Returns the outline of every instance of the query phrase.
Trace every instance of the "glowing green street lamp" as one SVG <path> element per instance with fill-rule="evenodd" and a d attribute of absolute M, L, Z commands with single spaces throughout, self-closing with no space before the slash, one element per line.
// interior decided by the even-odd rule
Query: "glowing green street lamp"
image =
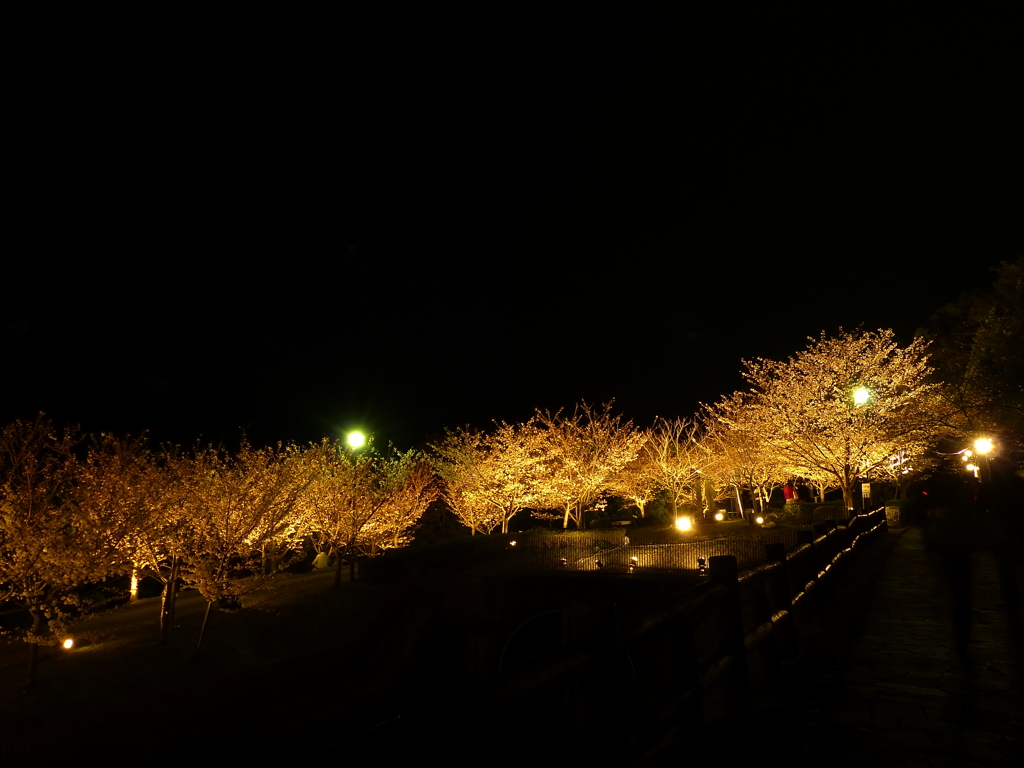
<path fill-rule="evenodd" d="M 361 431 L 355 430 L 348 433 L 345 437 L 345 441 L 350 450 L 350 456 L 352 463 L 352 475 L 351 512 L 352 529 L 347 549 L 349 557 L 350 582 L 355 580 L 355 541 L 356 533 L 354 524 L 356 519 L 356 500 L 358 485 L 358 464 L 356 456 L 356 451 L 364 447 L 367 442 L 366 436 Z M 341 555 L 339 551 L 337 561 L 334 587 L 340 587 L 341 579 Z"/>
<path fill-rule="evenodd" d="M 870 389 L 864 386 L 858 386 L 852 393 L 853 403 L 857 406 L 863 406 L 869 403 L 872 397 L 872 393 Z"/>

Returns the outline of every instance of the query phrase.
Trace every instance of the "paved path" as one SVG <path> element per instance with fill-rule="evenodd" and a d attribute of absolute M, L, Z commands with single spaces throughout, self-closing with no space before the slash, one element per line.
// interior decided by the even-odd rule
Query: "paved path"
<path fill-rule="evenodd" d="M 758 692 L 755 702 L 756 727 L 736 740 L 746 745 L 733 753 L 727 748 L 718 764 L 801 765 L 914 766 L 989 766 L 1024 765 L 1024 633 L 1018 613 L 1009 614 L 1000 603 L 999 584 L 991 553 L 977 552 L 970 556 L 972 569 L 960 558 L 956 577 L 962 585 L 973 574 L 970 640 L 962 654 L 954 643 L 952 582 L 947 565 L 926 544 L 920 528 L 892 531 L 851 572 L 829 607 L 818 617 L 810 653 L 787 670 L 784 684 Z"/>

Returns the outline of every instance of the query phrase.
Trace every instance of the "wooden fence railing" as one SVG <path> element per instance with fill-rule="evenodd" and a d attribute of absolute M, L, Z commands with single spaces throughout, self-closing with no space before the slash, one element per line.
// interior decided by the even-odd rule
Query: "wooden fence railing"
<path fill-rule="evenodd" d="M 690 739 L 699 739 L 704 728 L 724 718 L 749 717 L 751 683 L 772 674 L 783 660 L 801 654 L 813 612 L 827 600 L 854 556 L 887 528 L 884 509 L 854 517 L 843 526 L 832 520 L 799 533 L 800 542 L 788 551 L 782 541 L 765 545 L 765 564 L 739 573 L 735 556 L 710 555 L 706 580 L 679 599 L 637 612 L 624 605 L 609 605 L 608 630 L 569 640 L 563 645 L 382 723 L 360 739 L 389 745 L 389 755 L 397 759 L 404 748 L 410 758 L 431 755 L 443 745 L 459 745 L 459 753 L 502 764 L 537 760 L 541 754 L 543 763 L 657 765 Z"/>

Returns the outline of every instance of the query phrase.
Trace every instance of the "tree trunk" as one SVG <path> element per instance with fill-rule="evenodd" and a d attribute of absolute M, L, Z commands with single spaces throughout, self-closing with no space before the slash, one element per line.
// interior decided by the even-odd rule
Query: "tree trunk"
<path fill-rule="evenodd" d="M 30 642 L 29 660 L 26 681 L 26 686 L 30 688 L 34 686 L 36 682 L 39 651 L 39 642 Z M 31 632 L 33 638 L 38 639 L 45 622 L 45 619 L 41 611 L 37 608 L 31 608 L 30 613 L 33 618 Z"/>
<path fill-rule="evenodd" d="M 852 510 L 854 509 L 852 484 L 844 484 L 842 488 L 844 503 L 847 510 Z"/>
<path fill-rule="evenodd" d="M 161 603 L 159 645 L 167 645 L 175 613 L 175 606 L 178 587 L 178 577 L 180 569 L 180 559 L 175 556 L 172 560 L 171 570 L 165 585 Z"/>
<path fill-rule="evenodd" d="M 202 647 L 209 619 L 214 601 L 208 600 L 200 633 L 196 651 L 196 656 L 198 657 Z"/>
<path fill-rule="evenodd" d="M 350 583 L 354 583 L 356 575 L 356 549 L 355 544 L 356 538 L 354 535 L 348 543 L 347 552 L 349 556 L 349 577 Z"/>

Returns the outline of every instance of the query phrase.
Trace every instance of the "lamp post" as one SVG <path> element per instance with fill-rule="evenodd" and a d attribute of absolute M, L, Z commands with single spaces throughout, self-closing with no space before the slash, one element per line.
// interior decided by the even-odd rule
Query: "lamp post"
<path fill-rule="evenodd" d="M 975 440 L 974 445 L 974 451 L 981 457 L 979 469 L 983 468 L 981 482 L 991 482 L 991 472 L 988 455 L 995 447 L 993 442 L 990 438 L 982 437 Z M 974 476 L 978 477 L 978 472 L 976 471 Z"/>
<path fill-rule="evenodd" d="M 853 406 L 857 410 L 865 408 L 871 404 L 875 394 L 872 389 L 862 384 L 857 386 L 851 390 L 850 395 Z M 855 486 L 850 485 L 849 494 L 849 499 L 847 511 L 848 516 L 852 517 L 856 511 L 853 491 Z M 862 513 L 864 510 L 863 487 L 862 482 L 860 506 Z M 850 411 L 850 427 L 852 431 L 854 420 L 854 411 Z M 848 446 L 847 460 L 848 472 L 850 471 L 849 450 Z M 857 478 L 856 476 L 846 481 L 852 484 Z M 856 467 L 859 477 L 861 467 Z M 824 502 L 824 492 L 821 500 Z"/>
<path fill-rule="evenodd" d="M 354 581 L 355 575 L 355 543 L 357 531 L 355 523 L 356 519 L 357 494 L 358 488 L 358 464 L 356 451 L 365 446 L 367 441 L 365 435 L 359 431 L 351 431 L 346 436 L 346 443 L 349 449 L 352 471 L 352 480 L 350 514 L 350 531 L 347 549 L 349 559 L 350 581 Z M 337 560 L 334 587 L 339 588 L 341 581 L 341 567 L 342 559 L 340 551 Z"/>
<path fill-rule="evenodd" d="M 986 470 L 985 474 L 990 478 L 989 463 L 988 454 L 992 451 L 995 446 L 992 440 L 988 438 L 983 437 L 975 440 L 973 446 L 975 450 L 965 449 L 957 452 L 960 456 L 962 461 L 966 462 L 965 467 L 968 471 L 972 472 L 975 478 L 984 481 L 985 478 L 980 477 L 982 459 Z M 976 453 L 979 456 L 978 463 L 974 463 L 974 457 Z"/>

